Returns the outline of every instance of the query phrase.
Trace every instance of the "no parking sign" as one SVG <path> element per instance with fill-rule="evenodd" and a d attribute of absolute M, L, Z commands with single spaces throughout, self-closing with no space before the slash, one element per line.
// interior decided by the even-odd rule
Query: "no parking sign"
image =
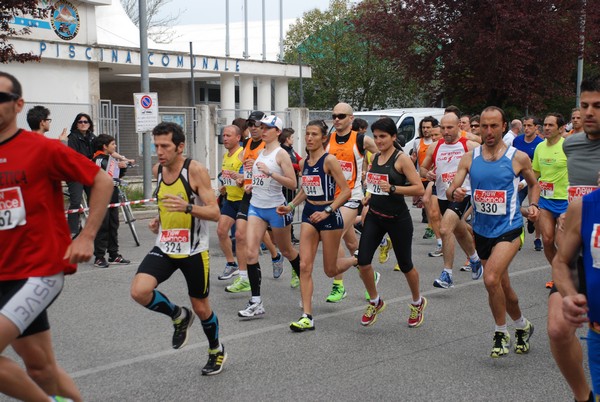
<path fill-rule="evenodd" d="M 135 128 L 138 133 L 151 131 L 159 123 L 158 102 L 157 93 L 134 93 L 135 117 Z"/>

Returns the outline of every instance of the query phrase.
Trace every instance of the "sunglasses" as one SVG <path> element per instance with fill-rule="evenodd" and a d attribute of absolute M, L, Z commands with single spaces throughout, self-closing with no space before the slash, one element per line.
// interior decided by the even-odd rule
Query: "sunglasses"
<path fill-rule="evenodd" d="M 336 120 L 337 119 L 342 120 L 344 119 L 349 115 L 345 114 L 332 114 L 332 120 Z"/>
<path fill-rule="evenodd" d="M 50 123 L 51 121 L 52 123 L 52 119 L 48 118 L 50 119 L 44 119 L 44 121 L 46 121 Z"/>
<path fill-rule="evenodd" d="M 261 126 L 261 122 L 260 121 L 248 120 L 247 122 L 249 127 L 259 127 Z"/>
<path fill-rule="evenodd" d="M 1 92 L 0 93 L 0 103 L 4 103 L 18 100 L 21 97 L 18 95 L 13 93 Z"/>
<path fill-rule="evenodd" d="M 86 120 L 80 120 L 76 122 L 79 124 L 90 124 L 90 122 Z"/>
<path fill-rule="evenodd" d="M 472 128 L 476 128 L 481 126 L 478 124 L 471 124 L 470 127 Z"/>

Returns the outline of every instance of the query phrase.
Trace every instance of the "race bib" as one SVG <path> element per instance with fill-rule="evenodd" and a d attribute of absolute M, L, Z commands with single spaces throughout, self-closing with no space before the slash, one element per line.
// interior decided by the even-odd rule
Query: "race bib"
<path fill-rule="evenodd" d="M 252 179 L 252 170 L 244 170 L 244 180 L 249 181 L 253 180 Z"/>
<path fill-rule="evenodd" d="M 506 215 L 507 194 L 506 190 L 484 190 L 478 189 L 474 191 L 473 198 L 477 212 L 488 215 Z"/>
<path fill-rule="evenodd" d="M 338 161 L 340 165 L 345 179 L 348 180 L 352 180 L 354 171 L 354 163 L 340 160 L 341 161 Z"/>
<path fill-rule="evenodd" d="M 592 258 L 592 264 L 593 268 L 597 268 L 600 269 L 600 224 L 597 223 L 593 225 L 590 242 L 590 250 Z"/>
<path fill-rule="evenodd" d="M 224 186 L 237 186 L 236 179 L 236 172 L 227 170 L 223 170 L 221 175 L 221 179 L 223 183 Z"/>
<path fill-rule="evenodd" d="M 113 178 L 119 178 L 120 174 L 120 169 L 118 165 L 118 161 L 114 158 L 111 156 L 109 156 L 106 171 L 109 176 Z"/>
<path fill-rule="evenodd" d="M 600 187 L 594 186 L 569 186 L 568 189 L 568 201 L 569 203 L 575 200 L 579 199 L 588 194 L 598 189 Z"/>
<path fill-rule="evenodd" d="M 449 184 L 452 182 L 456 174 L 456 171 L 452 172 L 448 172 L 442 173 L 441 178 L 443 183 Z"/>
<path fill-rule="evenodd" d="M 366 180 L 367 184 L 367 191 L 374 195 L 382 195 L 387 196 L 390 194 L 381 190 L 380 183 L 388 183 L 388 174 L 382 174 L 367 172 Z"/>
<path fill-rule="evenodd" d="M 190 229 L 169 229 L 167 230 L 161 230 L 159 241 L 160 249 L 166 254 L 177 254 L 190 255 Z"/>
<path fill-rule="evenodd" d="M 324 194 L 321 181 L 321 177 L 317 175 L 306 175 L 302 177 L 302 188 L 307 196 L 323 196 Z"/>
<path fill-rule="evenodd" d="M 261 187 L 265 188 L 269 187 L 271 180 L 272 179 L 263 173 L 259 173 L 257 174 L 252 176 L 252 186 L 255 187 Z"/>
<path fill-rule="evenodd" d="M 539 184 L 541 191 L 540 195 L 545 198 L 552 198 L 554 194 L 554 183 L 549 182 L 539 181 Z"/>
<path fill-rule="evenodd" d="M 26 213 L 23 199 L 20 187 L 11 187 L 11 188 L 0 189 L 0 230 L 7 230 L 12 229 L 18 226 L 22 226 L 26 224 Z"/>

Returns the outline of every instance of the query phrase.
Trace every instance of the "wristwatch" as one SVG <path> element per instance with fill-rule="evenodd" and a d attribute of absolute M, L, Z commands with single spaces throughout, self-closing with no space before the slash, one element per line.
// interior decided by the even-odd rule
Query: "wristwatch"
<path fill-rule="evenodd" d="M 325 207 L 324 211 L 329 214 L 332 214 L 334 212 L 331 206 L 329 205 L 326 207 Z"/>
<path fill-rule="evenodd" d="M 390 195 L 394 193 L 395 193 L 396 187 L 395 185 L 391 185 L 388 192 Z"/>
<path fill-rule="evenodd" d="M 187 205 L 185 211 L 186 214 L 191 214 L 193 207 L 193 203 L 192 205 L 191 203 Z"/>

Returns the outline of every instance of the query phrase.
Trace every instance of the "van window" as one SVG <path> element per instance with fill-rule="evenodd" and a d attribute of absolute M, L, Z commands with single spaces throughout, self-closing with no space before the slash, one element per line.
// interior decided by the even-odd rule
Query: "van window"
<path fill-rule="evenodd" d="M 415 121 L 413 117 L 406 117 L 401 123 L 400 127 L 398 129 L 398 133 L 399 135 L 403 135 L 407 143 L 414 138 L 415 134 Z"/>

